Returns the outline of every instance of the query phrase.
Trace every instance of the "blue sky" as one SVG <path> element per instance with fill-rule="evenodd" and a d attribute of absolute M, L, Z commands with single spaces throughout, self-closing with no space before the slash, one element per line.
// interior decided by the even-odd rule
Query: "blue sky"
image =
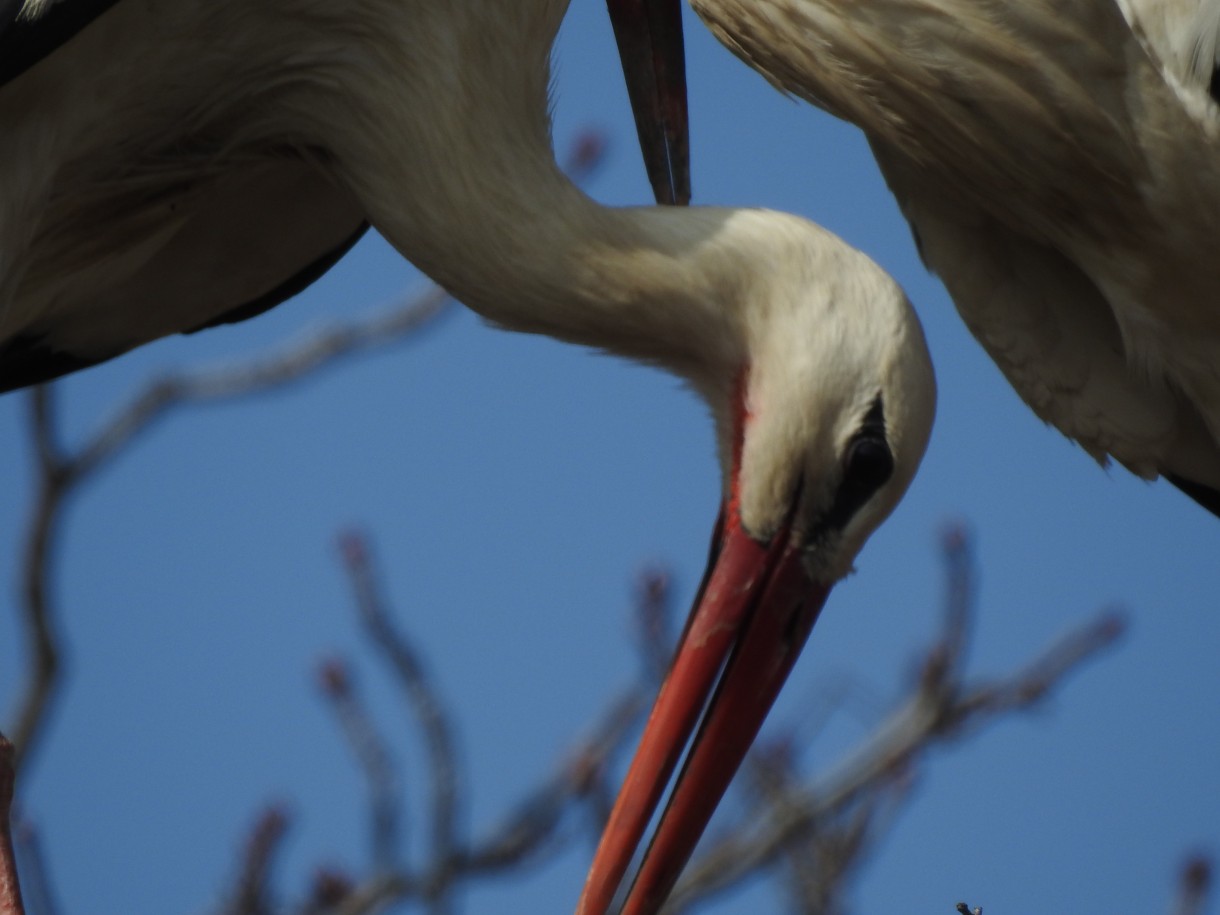
<path fill-rule="evenodd" d="M 353 863 L 364 850 L 363 787 L 310 679 L 318 659 L 335 653 L 365 658 L 332 544 L 338 528 L 357 523 L 373 537 L 392 599 L 421 646 L 458 722 L 471 785 L 470 829 L 485 829 L 545 771 L 637 669 L 626 610 L 634 571 L 650 560 L 671 564 L 683 606 L 698 580 L 719 487 L 705 407 L 665 374 L 566 346 L 491 330 L 460 309 L 414 341 L 248 403 L 185 410 L 155 428 L 72 504 L 58 579 L 71 671 L 25 791 L 26 808 L 41 828 L 65 914 L 202 912 L 232 875 L 239 838 L 264 802 L 283 799 L 295 812 L 281 883 L 295 889 L 315 862 Z M 935 754 L 911 805 L 857 887 L 856 911 L 949 912 L 959 898 L 993 912 L 1164 912 L 1181 853 L 1220 850 L 1219 523 L 1165 484 L 1147 485 L 1119 469 L 1104 471 L 1024 407 L 964 328 L 941 286 L 919 265 L 910 236 L 858 132 L 778 93 L 721 48 L 693 16 L 687 20 L 695 203 L 772 206 L 812 217 L 869 253 L 901 281 L 923 319 L 941 385 L 937 426 L 921 472 L 904 503 L 859 557 L 857 574 L 836 589 L 774 717 L 797 723 L 829 683 L 855 682 L 876 708 L 839 716 L 811 751 L 811 764 L 828 764 L 862 736 L 909 679 L 913 657 L 935 634 L 942 576 L 935 537 L 946 519 L 964 519 L 978 536 L 982 610 L 970 659 L 973 672 L 996 676 L 1022 663 L 1073 623 L 1116 601 L 1130 609 L 1130 636 L 1034 715 L 1007 722 Z M 425 282 L 379 239 L 369 239 L 302 297 L 253 323 L 155 345 L 65 383 L 62 393 L 68 438 L 81 437 L 161 366 L 222 364 L 411 293 Z M 587 125 L 607 131 L 614 146 L 590 193 L 612 205 L 649 199 L 603 4 L 579 0 L 570 13 L 557 52 L 556 144 L 562 149 Z M 0 700 L 9 708 L 18 680 L 15 543 L 31 495 L 22 398 L 0 398 Z M 570 911 L 591 849 L 579 849 L 544 869 L 470 891 L 467 912 Z M 358 679 L 385 721 L 402 715 L 390 685 L 366 659 Z M 718 914 L 771 910 L 771 892 L 755 887 L 719 903 Z M 419 750 L 400 745 L 409 793 L 424 779 Z"/>

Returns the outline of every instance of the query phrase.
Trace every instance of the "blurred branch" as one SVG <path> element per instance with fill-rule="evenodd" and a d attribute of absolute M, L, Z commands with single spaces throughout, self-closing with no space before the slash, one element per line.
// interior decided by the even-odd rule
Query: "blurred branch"
<path fill-rule="evenodd" d="M 594 733 L 487 837 L 467 847 L 458 836 L 456 825 L 462 781 L 449 716 L 425 672 L 419 653 L 408 637 L 394 626 L 371 562 L 370 545 L 364 536 L 350 531 L 340 537 L 341 553 L 356 599 L 359 614 L 371 644 L 387 658 L 407 698 L 429 753 L 431 772 L 432 833 L 427 866 L 417 873 L 405 869 L 393 875 L 382 873 L 350 894 L 339 911 L 349 915 L 373 911 L 386 901 L 420 897 L 436 911 L 445 911 L 450 891 L 458 880 L 516 867 L 539 854 L 559 834 L 561 821 L 572 801 L 596 795 L 604 785 L 605 759 L 618 748 L 643 711 L 645 697 L 636 689 L 613 703 Z M 331 670 L 329 692 L 334 695 L 350 695 L 346 672 L 337 677 Z"/>
<path fill-rule="evenodd" d="M 375 875 L 349 889 L 334 909 L 308 909 L 309 913 L 326 911 L 328 915 L 367 915 L 384 910 L 388 905 L 414 900 L 434 902 L 437 885 L 452 887 L 465 880 L 481 878 L 535 864 L 545 852 L 558 853 L 576 837 L 561 830 L 567 811 L 593 794 L 604 784 L 608 756 L 618 750 L 636 727 L 648 701 L 640 691 L 634 690 L 612 703 L 597 726 L 515 810 L 487 836 L 466 848 L 456 846 L 449 861 L 433 861 L 427 869 L 417 872 L 404 867 L 393 873 Z"/>
<path fill-rule="evenodd" d="M 397 680 L 407 693 L 418 726 L 429 749 L 432 768 L 433 838 L 425 866 L 417 870 L 402 864 L 391 873 L 381 869 L 345 891 L 330 910 L 310 906 L 305 911 L 357 915 L 376 912 L 393 903 L 413 900 L 425 902 L 434 912 L 446 909 L 451 890 L 462 881 L 519 868 L 566 848 L 579 834 L 563 828 L 569 809 L 586 802 L 595 808 L 595 826 L 599 829 L 608 809 L 610 789 L 607 783 L 608 761 L 632 734 L 645 710 L 650 689 L 645 683 L 632 688 L 610 704 L 595 727 L 488 835 L 467 845 L 457 833 L 455 811 L 461 807 L 452 726 L 440 698 L 427 679 L 412 641 L 394 626 L 372 564 L 370 543 L 360 534 L 347 533 L 340 538 L 341 554 L 356 597 L 355 603 L 371 644 L 389 659 Z M 350 678 L 346 670 L 333 664 L 325 666 L 323 676 L 331 701 L 350 702 Z M 637 594 L 637 619 L 654 613 L 668 579 L 662 578 L 659 587 L 641 589 Z M 362 709 L 360 731 L 376 732 Z M 344 706 L 344 729 L 352 728 L 351 707 Z"/>
<path fill-rule="evenodd" d="M 599 832 L 609 811 L 601 809 L 608 792 L 607 779 L 608 759 L 619 750 L 636 727 L 647 707 L 648 698 L 644 690 L 631 690 L 612 702 L 591 734 L 577 745 L 553 775 L 523 803 L 489 836 L 474 846 L 465 860 L 465 870 L 473 874 L 487 874 L 517 865 L 538 854 L 556 837 L 565 812 L 574 801 L 590 800 L 596 804 L 595 830 Z"/>
<path fill-rule="evenodd" d="M 333 912 L 352 896 L 355 887 L 350 877 L 345 873 L 329 868 L 320 868 L 315 871 L 308 902 L 301 908 L 299 915 L 322 915 Z"/>
<path fill-rule="evenodd" d="M 408 638 L 396 629 L 384 603 L 379 583 L 373 573 L 366 538 L 355 532 L 347 532 L 340 537 L 341 552 L 354 593 L 361 621 L 372 644 L 389 662 L 422 734 L 429 755 L 431 784 L 431 857 L 435 863 L 434 885 L 430 893 L 439 912 L 446 909 L 442 902 L 448 891 L 450 881 L 443 863 L 455 860 L 455 836 L 462 776 L 447 714 L 438 695 L 432 686 L 418 653 Z"/>
<path fill-rule="evenodd" d="M 933 676 L 943 683 L 957 682 L 966 662 L 970 635 L 977 610 L 975 603 L 976 588 L 972 544 L 968 528 L 960 521 L 945 526 L 941 534 L 942 559 L 945 565 L 945 590 L 942 618 L 943 622 L 940 643 L 932 649 L 925 661 L 924 669 L 933 671 Z"/>
<path fill-rule="evenodd" d="M 764 804 L 752 806 L 745 822 L 693 860 L 665 912 L 683 912 L 766 868 L 787 860 L 789 868 L 810 870 L 800 880 L 816 879 L 819 900 L 805 896 L 795 912 L 824 914 L 838 912 L 844 895 L 842 884 L 863 850 L 889 829 L 917 762 L 935 746 L 959 737 L 1010 712 L 1025 710 L 1049 695 L 1072 672 L 1118 639 L 1124 628 L 1121 617 L 1110 611 L 1068 633 L 1022 669 L 995 681 L 964 682 L 962 670 L 968 630 L 977 612 L 974 595 L 971 544 L 963 528 L 957 528 L 942 540 L 947 582 L 942 631 L 935 645 L 925 654 L 915 691 L 873 731 L 866 743 L 827 775 L 812 780 L 795 778 L 790 760 L 781 765 L 752 753 L 751 772 L 769 778 Z M 793 849 L 803 846 L 816 852 L 793 859 Z M 821 851 L 829 842 L 837 848 L 830 859 Z M 794 758 L 795 748 L 787 749 L 788 759 Z"/>
<path fill-rule="evenodd" d="M 53 560 L 64 502 L 75 481 L 55 439 L 54 398 L 51 387 L 41 386 L 32 390 L 29 400 L 30 437 L 34 447 L 36 481 L 35 498 L 23 541 L 21 566 L 22 586 L 21 612 L 31 668 L 27 676 L 11 729 L 14 771 L 19 774 L 24 760 L 34 745 L 54 690 L 61 664 L 61 651 L 55 623 L 58 615 L 52 593 Z"/>
<path fill-rule="evenodd" d="M 389 872 L 394 868 L 398 852 L 399 820 L 398 810 L 399 798 L 397 779 L 386 743 L 378 732 L 369 714 L 354 692 L 349 671 L 341 661 L 331 659 L 322 665 L 319 675 L 324 694 L 329 699 L 350 746 L 364 771 L 369 790 L 372 859 L 375 872 Z"/>
<path fill-rule="evenodd" d="M 236 885 L 230 896 L 230 901 L 221 908 L 220 915 L 270 915 L 276 909 L 270 899 L 270 871 L 274 856 L 281 846 L 289 820 L 284 810 L 278 807 L 270 807 L 259 816 L 247 840 Z"/>
<path fill-rule="evenodd" d="M 659 685 L 666 675 L 674 645 L 671 629 L 672 611 L 670 597 L 672 591 L 670 576 L 667 570 L 656 566 L 646 568 L 637 576 L 636 597 L 633 616 L 636 626 L 638 650 L 644 663 L 646 679 Z"/>
<path fill-rule="evenodd" d="M 341 359 L 393 344 L 419 332 L 453 303 L 447 293 L 438 287 L 432 287 L 383 313 L 323 330 L 299 342 L 238 364 L 215 369 L 172 373 L 153 380 L 92 437 L 73 460 L 72 471 L 81 476 L 92 473 L 169 412 L 180 407 L 244 398 L 294 383 L 323 370 Z"/>
<path fill-rule="evenodd" d="M 1202 854 L 1194 854 L 1187 857 L 1181 869 L 1178 884 L 1178 893 L 1172 911 L 1174 915 L 1202 915 L 1206 911 L 1212 880 L 1212 865 L 1210 860 Z"/>

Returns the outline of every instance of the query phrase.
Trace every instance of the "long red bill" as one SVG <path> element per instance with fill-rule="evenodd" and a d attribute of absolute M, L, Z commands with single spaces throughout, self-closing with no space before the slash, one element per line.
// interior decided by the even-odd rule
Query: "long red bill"
<path fill-rule="evenodd" d="M 691 194 L 688 114 L 681 7 L 681 0 L 607 0 L 647 172 L 657 203 L 673 205 L 688 205 Z"/>
<path fill-rule="evenodd" d="M 722 514 L 720 541 L 682 638 L 604 832 L 577 909 L 577 915 L 605 915 L 705 704 L 708 708 L 663 817 L 622 912 L 634 915 L 651 915 L 660 909 L 755 737 L 807 639 L 830 587 L 813 583 L 801 563 L 801 548 L 786 525 L 765 545 L 747 535 L 731 511 Z M 721 667 L 724 671 L 709 705 L 708 700 Z"/>

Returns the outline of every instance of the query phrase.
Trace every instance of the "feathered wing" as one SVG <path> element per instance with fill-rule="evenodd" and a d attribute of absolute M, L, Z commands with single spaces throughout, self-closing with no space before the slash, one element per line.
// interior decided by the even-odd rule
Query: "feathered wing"
<path fill-rule="evenodd" d="M 0 1 L 0 392 L 42 382 L 113 357 L 166 334 L 191 332 L 261 313 L 305 288 L 344 254 L 366 229 L 364 213 L 348 190 L 340 187 L 317 162 L 317 152 L 262 137 L 252 147 L 233 138 L 236 122 L 217 103 L 218 89 L 237 78 L 226 70 L 225 35 L 191 27 L 173 16 L 202 18 L 206 4 L 155 4 L 160 20 L 146 14 L 144 4 L 117 3 L 114 0 Z M 162 38 L 168 33 L 197 36 L 198 47 L 174 46 Z M 135 74 L 117 55 L 140 56 L 141 67 Z M 227 61 L 228 71 L 237 71 L 241 59 Z"/>
<path fill-rule="evenodd" d="M 1220 143 L 1207 85 L 1169 85 L 1161 67 L 1111 0 L 973 0 L 767 0 L 692 0 L 719 38 L 774 84 L 862 127 L 917 238 L 926 264 L 942 278 L 967 324 L 1030 407 L 1099 458 L 1112 456 L 1145 478 L 1164 473 L 1214 511 L 1220 495 L 1220 350 L 1220 262 L 1210 250 L 1220 230 Z M 1208 23 L 1206 5 L 1195 1 L 1191 21 Z M 1147 8 L 1162 0 L 1130 0 Z"/>
<path fill-rule="evenodd" d="M 918 239 L 921 254 L 929 268 L 943 279 L 965 322 L 1012 385 L 1038 416 L 1081 444 L 1101 464 L 1111 456 L 1142 478 L 1171 475 L 1220 491 L 1220 452 L 1193 404 L 1178 392 L 1132 370 L 1121 334 L 1108 303 L 1090 279 L 1062 253 L 1014 232 L 985 212 L 955 206 L 946 211 L 935 194 L 907 193 L 913 187 L 927 190 L 878 149 L 878 158 Z"/>

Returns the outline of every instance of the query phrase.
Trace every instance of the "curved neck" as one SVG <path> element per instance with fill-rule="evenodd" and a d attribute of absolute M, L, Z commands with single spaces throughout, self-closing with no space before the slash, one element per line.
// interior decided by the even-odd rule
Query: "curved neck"
<path fill-rule="evenodd" d="M 703 366 L 721 349 L 729 359 L 743 347 L 735 301 L 742 281 L 741 258 L 726 238 L 733 211 L 603 207 L 588 198 L 559 171 L 550 146 L 547 98 L 549 45 L 565 4 L 471 4 L 472 9 L 421 10 L 422 3 L 385 5 L 386 12 L 406 9 L 409 22 L 358 36 L 368 53 L 336 58 L 344 72 L 329 82 L 343 91 L 334 104 L 306 111 L 340 179 L 361 199 L 374 226 L 405 256 L 464 303 L 493 322 L 515 330 L 541 333 L 659 363 L 689 376 L 696 357 Z"/>

